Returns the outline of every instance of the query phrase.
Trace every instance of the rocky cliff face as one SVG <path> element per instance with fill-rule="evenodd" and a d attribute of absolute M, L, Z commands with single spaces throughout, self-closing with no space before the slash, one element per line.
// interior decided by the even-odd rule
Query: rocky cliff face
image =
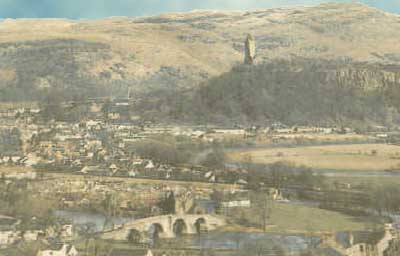
<path fill-rule="evenodd" d="M 230 71 L 210 80 L 196 92 L 189 103 L 184 104 L 183 111 L 179 112 L 179 108 L 168 111 L 178 117 L 182 116 L 192 121 L 196 121 L 233 124 L 238 123 L 260 123 L 270 120 L 293 124 L 328 124 L 332 125 L 345 124 L 360 126 L 370 123 L 389 125 L 400 123 L 400 65 L 386 65 L 374 63 L 351 63 L 340 61 L 330 61 L 318 59 L 310 59 L 294 58 L 290 60 L 277 60 L 254 66 L 244 65 L 237 66 Z M 167 105 L 173 103 L 174 96 L 157 105 Z M 185 101 L 187 97 L 182 97 L 181 101 Z M 169 114 L 161 112 L 165 117 Z M 184 110 L 190 110 L 187 114 Z"/>
<path fill-rule="evenodd" d="M 89 95 L 95 88 L 102 88 L 106 94 L 124 95 L 130 86 L 136 93 L 163 88 L 192 88 L 211 77 L 219 75 L 230 70 L 232 66 L 243 61 L 243 40 L 248 32 L 254 35 L 257 45 L 257 62 L 261 63 L 265 61 L 296 56 L 314 59 L 342 60 L 394 64 L 400 63 L 400 17 L 357 4 L 325 4 L 314 7 L 299 7 L 272 9 L 248 12 L 198 11 L 186 13 L 167 14 L 155 17 L 131 18 L 120 17 L 93 21 L 79 21 L 55 19 L 31 19 L 5 20 L 0 23 L 0 89 L 3 95 L 2 100 L 13 98 L 28 90 L 31 95 L 40 95 L 54 88 L 81 90 L 84 87 Z M 343 71 L 342 77 L 351 76 L 357 81 L 360 75 L 377 86 L 380 79 L 372 73 L 365 74 Z"/>
<path fill-rule="evenodd" d="M 361 88 L 367 90 L 371 90 L 382 89 L 388 85 L 397 83 L 398 85 L 400 82 L 400 66 L 398 71 L 394 71 L 363 69 L 354 69 L 350 68 L 346 69 L 341 69 L 335 72 L 338 81 L 341 86 Z"/>

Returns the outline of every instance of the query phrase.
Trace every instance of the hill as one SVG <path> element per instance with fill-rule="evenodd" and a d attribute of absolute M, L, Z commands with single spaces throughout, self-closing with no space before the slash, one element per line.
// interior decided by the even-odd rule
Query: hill
<path fill-rule="evenodd" d="M 100 20 L 26 19 L 7 19 L 0 23 L 0 101 L 31 100 L 43 99 L 51 92 L 58 92 L 65 98 L 103 96 L 125 97 L 129 87 L 134 95 L 160 90 L 177 90 L 193 88 L 213 77 L 226 73 L 243 60 L 243 41 L 247 33 L 253 34 L 257 42 L 257 60 L 259 64 L 277 59 L 290 59 L 296 57 L 311 59 L 334 60 L 390 64 L 400 64 L 400 16 L 386 13 L 358 4 L 342 4 L 327 4 L 311 7 L 296 7 L 262 10 L 247 12 L 197 11 L 136 18 L 116 17 Z"/>
<path fill-rule="evenodd" d="M 400 122 L 399 112 L 400 108 L 400 66 L 378 64 L 297 58 L 289 60 L 275 60 L 258 65 L 237 65 L 230 71 L 209 80 L 196 89 L 182 93 L 167 91 L 154 91 L 141 99 L 136 107 L 143 117 L 149 117 L 159 120 L 167 118 L 177 121 L 228 124 L 260 124 L 277 121 L 288 124 L 345 125 L 362 128 L 369 124 L 393 125 Z"/>

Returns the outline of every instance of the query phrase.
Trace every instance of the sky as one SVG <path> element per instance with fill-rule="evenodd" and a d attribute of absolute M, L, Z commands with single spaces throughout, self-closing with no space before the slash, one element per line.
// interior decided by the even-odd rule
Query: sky
<path fill-rule="evenodd" d="M 326 2 L 355 2 L 350 0 L 333 0 L 329 1 L 323 0 L 0 0 L 0 19 L 11 18 L 58 18 L 81 19 L 98 19 L 113 16 L 124 16 L 131 17 L 155 15 L 167 12 L 182 12 L 197 9 L 243 10 L 248 10 L 269 8 L 286 6 L 307 5 L 314 5 Z M 400 13 L 400 0 L 360 0 L 357 1 L 369 6 L 378 8 L 382 10 L 394 13 Z"/>

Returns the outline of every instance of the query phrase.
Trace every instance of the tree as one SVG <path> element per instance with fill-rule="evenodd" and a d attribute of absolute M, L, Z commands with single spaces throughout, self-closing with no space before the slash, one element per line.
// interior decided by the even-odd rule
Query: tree
<path fill-rule="evenodd" d="M 381 186 L 376 188 L 372 190 L 370 198 L 371 198 L 371 205 L 374 209 L 375 210 L 381 214 L 385 212 L 396 213 L 400 212 L 400 189 L 398 186 L 394 185 L 389 185 L 385 186 Z"/>
<path fill-rule="evenodd" d="M 159 201 L 158 206 L 160 207 L 164 214 L 174 214 L 175 212 L 175 196 L 173 191 L 169 191 L 165 196 L 164 198 Z"/>
<path fill-rule="evenodd" d="M 103 225 L 103 229 L 106 229 L 109 224 L 113 229 L 114 225 L 114 219 L 119 213 L 119 206 L 118 199 L 116 195 L 112 193 L 108 193 L 110 194 L 107 194 L 105 199 L 103 200 L 101 204 L 103 213 L 104 213 L 105 217 L 105 221 Z"/>
<path fill-rule="evenodd" d="M 254 193 L 256 211 L 261 218 L 262 222 L 262 228 L 265 233 L 267 230 L 267 223 L 271 216 L 273 207 L 273 201 L 268 193 L 266 192 L 265 192 L 258 191 Z"/>
<path fill-rule="evenodd" d="M 32 256 L 36 255 L 39 250 L 42 249 L 43 246 L 44 245 L 39 242 L 29 242 L 25 241 L 18 243 L 18 244 L 15 249 L 16 249 L 16 253 L 15 256 L 21 255 L 28 256 Z M 14 255 L 13 253 L 12 255 Z"/>
<path fill-rule="evenodd" d="M 83 238 L 85 241 L 85 255 L 88 255 L 89 246 L 90 240 L 95 238 L 96 236 L 96 225 L 93 223 L 84 223 L 86 224 L 81 224 L 76 227 L 77 228 L 77 232 L 79 236 L 83 237 Z"/>
<path fill-rule="evenodd" d="M 106 103 L 105 101 L 101 109 L 101 110 L 103 114 L 105 119 L 108 120 L 108 115 L 111 111 L 112 107 L 112 104 L 110 100 L 106 100 Z"/>
<path fill-rule="evenodd" d="M 224 193 L 220 190 L 218 190 L 214 188 L 211 194 L 210 195 L 210 199 L 218 203 L 222 201 L 224 197 Z"/>
<path fill-rule="evenodd" d="M 201 165 L 214 169 L 219 169 L 224 168 L 225 164 L 225 154 L 223 149 L 221 145 L 217 143 L 214 142 L 212 145 L 212 148 L 210 153 L 208 153 L 201 163 Z"/>
<path fill-rule="evenodd" d="M 171 143 L 149 139 L 139 142 L 135 147 L 137 154 L 143 157 L 154 160 L 159 162 L 173 164 L 178 164 L 179 160 L 178 151 L 175 144 Z"/>
<path fill-rule="evenodd" d="M 253 164 L 253 159 L 251 155 L 252 154 L 246 154 L 242 156 L 242 158 L 241 162 L 242 162 L 244 167 L 246 170 L 250 170 Z"/>

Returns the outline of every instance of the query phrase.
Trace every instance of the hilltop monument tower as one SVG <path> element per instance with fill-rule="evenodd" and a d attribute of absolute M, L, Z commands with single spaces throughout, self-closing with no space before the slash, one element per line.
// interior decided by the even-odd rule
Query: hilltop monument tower
<path fill-rule="evenodd" d="M 250 34 L 248 34 L 245 41 L 245 52 L 244 63 L 248 65 L 250 65 L 254 64 L 254 62 L 256 55 L 256 45 L 254 37 Z"/>

